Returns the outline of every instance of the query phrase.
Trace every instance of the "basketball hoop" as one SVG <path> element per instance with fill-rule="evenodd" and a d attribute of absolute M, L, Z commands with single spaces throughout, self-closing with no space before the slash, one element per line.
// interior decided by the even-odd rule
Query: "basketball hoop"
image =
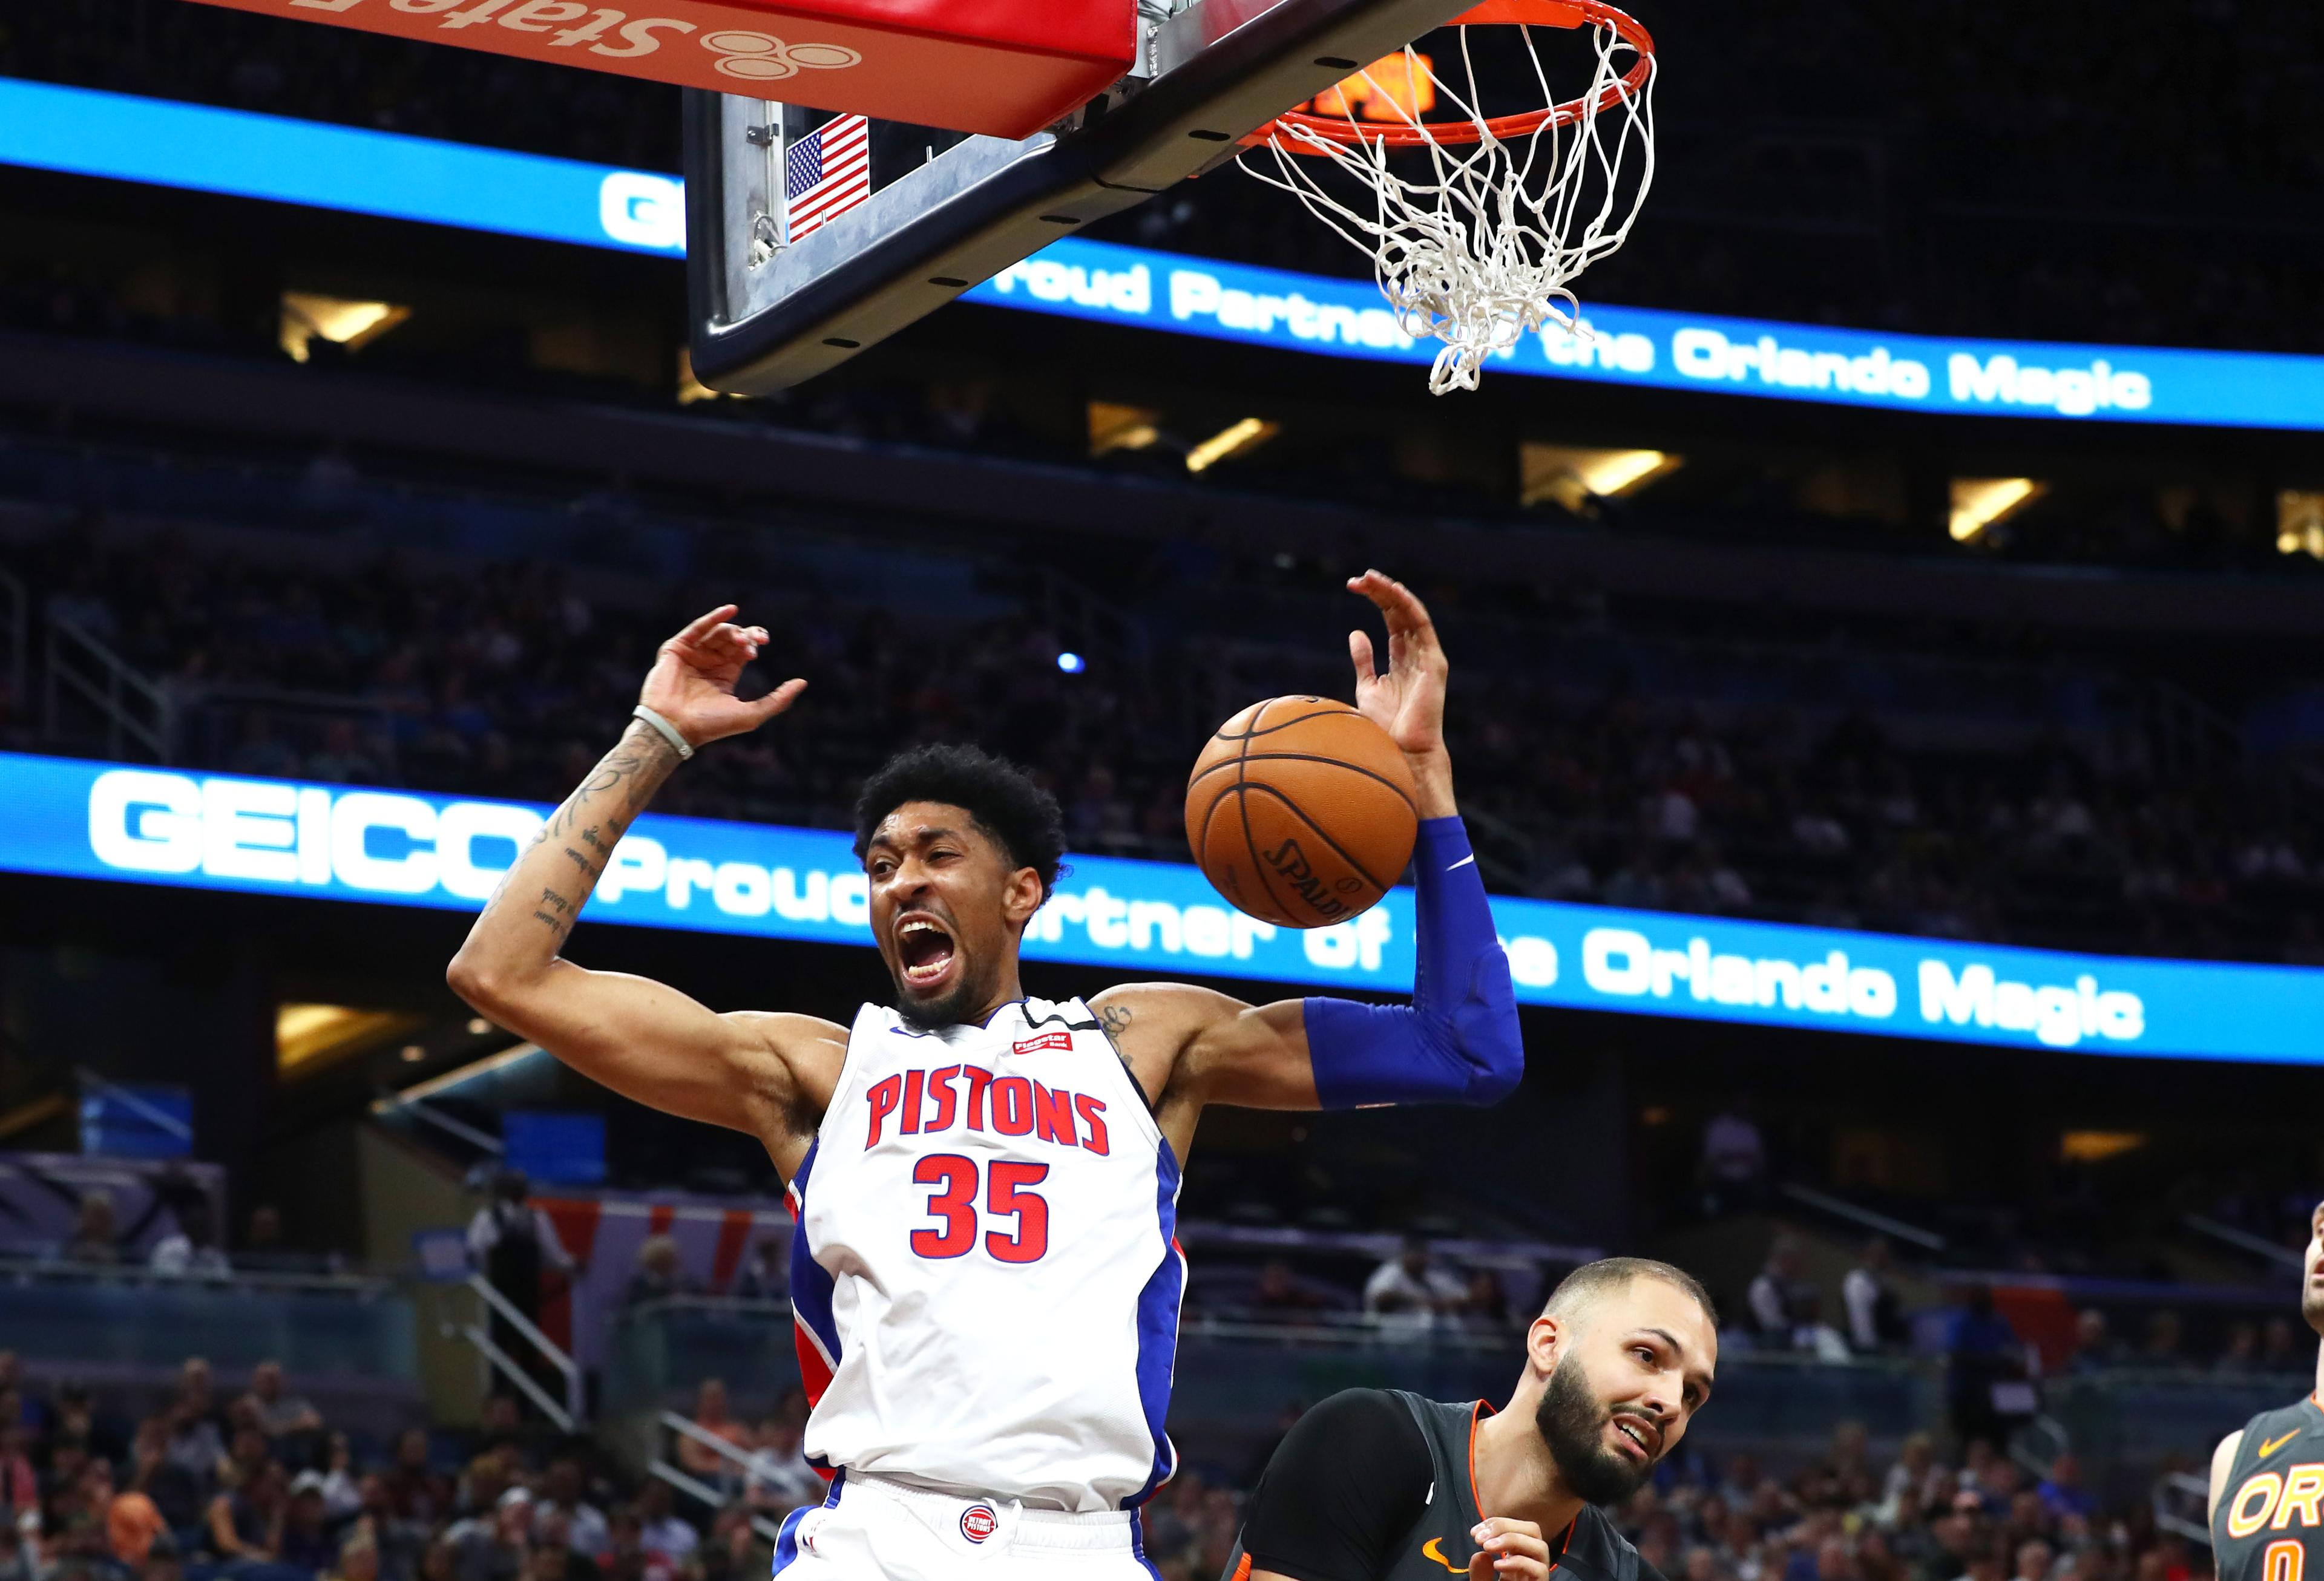
<path fill-rule="evenodd" d="M 1654 41 L 1639 22 L 1601 0 L 1487 0 L 1454 19 L 1460 70 L 1440 69 L 1414 46 L 1361 70 L 1323 100 L 1336 113 L 1293 110 L 1244 137 L 1242 167 L 1256 179 L 1296 195 L 1314 215 L 1374 261 L 1377 281 L 1406 336 L 1443 340 L 1429 376 L 1432 393 L 1477 387 L 1485 358 L 1551 325 L 1579 334 L 1578 303 L 1566 283 L 1624 243 L 1652 180 Z M 1524 41 L 1529 79 L 1521 92 L 1548 102 L 1540 108 L 1489 113 L 1472 52 L 1471 29 L 1510 26 Z M 1580 30 L 1589 28 L 1596 62 L 1588 91 L 1569 100 L 1554 99 L 1535 29 Z M 1315 160 L 1323 160 L 1372 194 L 1370 215 L 1360 195 L 1334 196 Z M 1423 119 L 1425 107 L 1440 103 L 1456 114 L 1442 120 Z M 1273 174 L 1247 157 L 1263 148 L 1273 155 Z M 1626 168 L 1635 142 L 1640 160 L 1634 175 Z"/>

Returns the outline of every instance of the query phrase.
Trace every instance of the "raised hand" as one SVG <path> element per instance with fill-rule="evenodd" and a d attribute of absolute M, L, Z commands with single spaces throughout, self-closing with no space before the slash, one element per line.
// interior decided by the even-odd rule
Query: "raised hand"
<path fill-rule="evenodd" d="M 803 678 L 790 678 L 760 699 L 745 702 L 733 694 L 742 673 L 770 638 L 764 627 L 740 627 L 729 622 L 738 607 L 726 603 L 701 616 L 663 644 L 641 691 L 640 702 L 671 722 L 693 746 L 750 731 L 787 709 L 807 685 Z"/>
<path fill-rule="evenodd" d="M 1451 813 L 1451 778 L 1443 731 L 1443 706 L 1449 666 L 1425 606 L 1406 586 L 1373 569 L 1348 582 L 1348 590 L 1370 600 L 1385 617 L 1388 636 L 1388 665 L 1385 673 L 1377 673 L 1374 648 L 1368 633 L 1351 630 L 1348 642 L 1356 678 L 1356 706 L 1365 716 L 1382 727 L 1404 752 L 1421 789 L 1424 818 Z"/>

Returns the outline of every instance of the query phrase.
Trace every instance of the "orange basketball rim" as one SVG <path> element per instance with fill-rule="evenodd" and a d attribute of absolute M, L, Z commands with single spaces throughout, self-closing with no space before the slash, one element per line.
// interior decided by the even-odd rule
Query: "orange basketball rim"
<path fill-rule="evenodd" d="M 1488 134 L 1499 141 L 1522 140 L 1545 127 L 1574 125 L 1642 93 L 1655 68 L 1655 42 L 1645 26 L 1627 13 L 1600 0 L 1485 0 L 1446 24 L 1462 29 L 1481 25 L 1538 26 L 1573 31 L 1588 26 L 1609 28 L 1637 54 L 1629 69 L 1594 93 L 1536 109 L 1489 117 L 1457 117 L 1423 123 L 1358 123 L 1352 118 L 1295 110 L 1277 116 L 1240 140 L 1243 146 L 1260 146 L 1276 140 L 1276 146 L 1290 152 L 1320 152 L 1310 139 L 1358 146 L 1416 147 L 1481 142 Z"/>

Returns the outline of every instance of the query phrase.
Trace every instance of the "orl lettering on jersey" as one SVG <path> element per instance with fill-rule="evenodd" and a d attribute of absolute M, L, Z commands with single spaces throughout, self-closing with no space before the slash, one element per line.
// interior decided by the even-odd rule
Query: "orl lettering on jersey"
<path fill-rule="evenodd" d="M 799 1228 L 793 1241 L 790 1281 L 802 1373 L 812 1405 L 804 1449 L 816 1466 L 952 1492 L 977 1505 L 1009 1500 L 1074 1512 L 1134 1507 L 1166 1482 L 1176 1461 L 1164 1431 L 1185 1264 L 1173 1238 L 1179 1168 L 1140 1091 L 1095 1017 L 1081 1001 L 1024 1000 L 1000 1007 L 986 1025 L 921 1030 L 881 1006 L 859 1012 L 834 1098 L 789 1190 Z"/>
<path fill-rule="evenodd" d="M 926 1070 L 915 1067 L 877 1080 L 863 1095 L 870 1114 L 864 1149 L 879 1146 L 884 1136 L 932 1135 L 959 1128 L 1018 1136 L 1105 1155 L 1111 1150 L 1104 1101 L 1092 1095 L 1052 1088 L 1021 1075 L 1000 1075 L 977 1064 L 954 1063 Z"/>
<path fill-rule="evenodd" d="M 2218 1581 L 2303 1581 L 2310 1558 L 2319 1561 L 2319 1577 L 2324 1577 L 2324 1413 L 2313 1398 L 2254 1417 L 2246 1426 L 2212 1517 L 2212 1544 Z"/>

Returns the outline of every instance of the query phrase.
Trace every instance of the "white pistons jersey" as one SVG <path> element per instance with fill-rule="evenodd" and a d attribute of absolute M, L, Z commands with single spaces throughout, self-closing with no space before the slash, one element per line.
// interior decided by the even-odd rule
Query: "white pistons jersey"
<path fill-rule="evenodd" d="M 1185 1270 L 1174 1235 L 1179 1167 L 1132 1077 L 1085 1004 L 1024 999 L 1001 1007 L 985 1024 L 921 1031 L 885 1007 L 864 1005 L 854 1022 L 835 1095 L 788 1192 L 798 1227 L 790 1264 L 801 1368 L 813 1406 L 803 1447 L 818 1467 L 1069 1512 L 1120 1509 L 1141 1503 L 1176 1468 L 1165 1427 Z"/>

